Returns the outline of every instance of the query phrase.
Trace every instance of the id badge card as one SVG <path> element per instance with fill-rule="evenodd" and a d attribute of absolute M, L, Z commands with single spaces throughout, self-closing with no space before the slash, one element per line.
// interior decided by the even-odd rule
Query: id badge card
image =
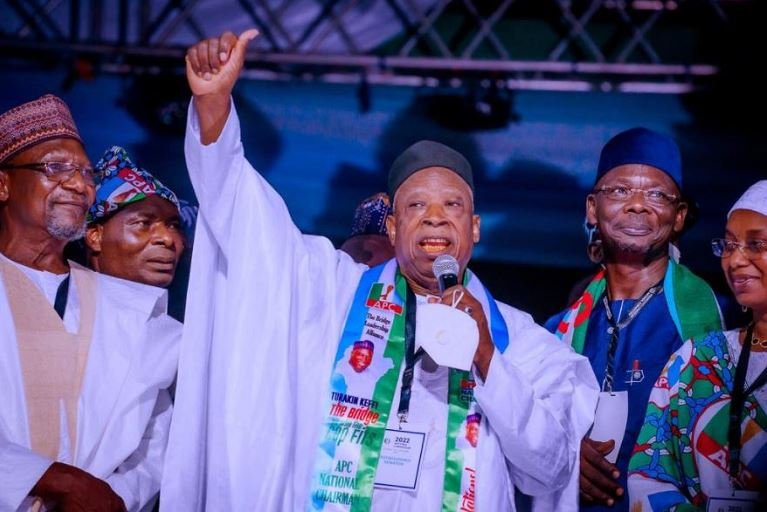
<path fill-rule="evenodd" d="M 758 509 L 759 501 L 759 493 L 754 491 L 723 489 L 717 489 L 710 494 L 707 501 L 706 512 L 756 512 L 759 510 L 765 510 L 762 508 Z"/>
<path fill-rule="evenodd" d="M 426 431 L 412 430 L 386 429 L 378 464 L 374 485 L 377 488 L 415 491 L 417 488 L 427 436 Z"/>
<path fill-rule="evenodd" d="M 614 391 L 612 392 L 600 392 L 596 410 L 594 423 L 588 437 L 596 441 L 607 441 L 611 439 L 615 440 L 615 446 L 613 450 L 604 457 L 609 461 L 614 464 L 618 456 L 625 432 L 628 416 L 628 391 Z"/>

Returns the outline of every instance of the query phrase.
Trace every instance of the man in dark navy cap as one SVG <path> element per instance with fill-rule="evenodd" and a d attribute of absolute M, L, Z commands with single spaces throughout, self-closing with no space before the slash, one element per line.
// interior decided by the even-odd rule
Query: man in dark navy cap
<path fill-rule="evenodd" d="M 721 315 L 713 292 L 707 284 L 669 257 L 670 245 L 684 230 L 689 207 L 683 194 L 681 156 L 677 144 L 667 136 L 645 128 L 633 128 L 617 135 L 607 142 L 601 153 L 595 184 L 586 201 L 587 224 L 594 227 L 593 239 L 599 239 L 602 268 L 579 298 L 567 309 L 547 322 L 547 327 L 589 360 L 602 389 L 594 426 L 581 445 L 580 497 L 583 510 L 629 510 L 625 494 L 628 463 L 643 420 L 649 393 L 669 357 L 687 339 L 721 327 Z"/>
<path fill-rule="evenodd" d="M 384 221 L 396 257 L 373 268 L 353 262 L 322 237 L 301 235 L 279 196 L 245 159 L 231 95 L 252 31 L 238 38 L 231 34 L 201 42 L 187 52 L 187 77 L 195 97 L 190 108 L 186 145 L 187 164 L 201 206 L 187 304 L 187 341 L 179 374 L 174 425 L 163 486 L 163 502 L 171 510 L 364 510 L 410 512 L 429 510 L 513 511 L 515 487 L 546 501 L 540 510 L 574 510 L 576 497 L 557 494 L 575 477 L 579 442 L 592 418 L 598 388 L 585 358 L 575 354 L 523 312 L 496 301 L 467 266 L 480 235 L 480 219 L 475 210 L 471 164 L 460 153 L 435 141 L 421 141 L 407 148 L 390 167 L 388 186 L 393 208 Z M 432 267 L 438 257 L 453 257 L 453 285 L 440 285 Z M 351 355 L 354 348 L 366 350 L 364 362 Z M 468 427 L 473 442 L 463 442 Z M 254 464 L 254 454 L 269 464 Z"/>

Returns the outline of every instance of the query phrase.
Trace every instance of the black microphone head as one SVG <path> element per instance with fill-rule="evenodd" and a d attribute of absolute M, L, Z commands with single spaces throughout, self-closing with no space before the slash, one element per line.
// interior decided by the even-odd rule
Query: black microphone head
<path fill-rule="evenodd" d="M 440 291 L 444 292 L 444 290 L 458 284 L 458 275 L 460 271 L 460 267 L 458 262 L 453 256 L 446 254 L 438 256 L 434 261 L 432 268 L 440 287 Z"/>

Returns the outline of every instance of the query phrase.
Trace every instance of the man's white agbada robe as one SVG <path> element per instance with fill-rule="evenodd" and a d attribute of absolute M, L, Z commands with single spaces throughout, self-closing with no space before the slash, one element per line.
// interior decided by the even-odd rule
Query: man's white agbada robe
<path fill-rule="evenodd" d="M 97 274 L 96 309 L 92 339 L 78 405 L 76 449 L 72 460 L 60 461 L 74 465 L 107 482 L 123 499 L 129 511 L 134 511 L 153 501 L 159 487 L 172 409 L 168 389 L 175 375 L 182 325 L 166 314 L 167 292 L 161 289 Z M 0 512 L 26 510 L 31 503 L 27 495 L 53 461 L 31 451 L 23 381 L 13 320 L 3 284 L 0 278 L 0 406 Z M 77 293 L 74 280 L 70 286 L 70 298 Z"/>
<path fill-rule="evenodd" d="M 358 281 L 367 267 L 354 262 L 325 238 L 302 235 L 293 223 L 281 198 L 245 160 L 234 106 L 218 142 L 204 147 L 200 142 L 197 116 L 191 105 L 187 127 L 186 154 L 188 168 L 200 205 L 188 297 L 175 409 L 160 505 L 165 510 L 239 510 L 296 511 L 306 509 L 334 356 Z M 577 448 L 592 419 L 598 389 L 587 361 L 571 352 L 525 314 L 499 302 L 509 333 L 509 346 L 504 354 L 495 351 L 485 383 L 479 379 L 474 395 L 484 416 L 477 453 L 477 511 L 514 511 L 513 485 L 531 495 L 546 495 L 548 509 L 578 509 L 572 480 L 577 473 Z M 447 419 L 447 368 L 429 371 L 416 364 L 409 420 L 430 430 L 418 492 L 374 490 L 373 509 L 387 512 L 436 511 L 441 509 Z M 395 412 L 400 394 L 396 392 L 392 406 Z"/>

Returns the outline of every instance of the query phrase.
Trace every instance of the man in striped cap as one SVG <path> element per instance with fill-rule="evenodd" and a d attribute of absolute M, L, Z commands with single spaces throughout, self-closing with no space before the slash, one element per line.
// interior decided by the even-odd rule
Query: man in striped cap
<path fill-rule="evenodd" d="M 175 375 L 180 324 L 163 313 L 167 298 L 162 290 L 101 275 L 66 260 L 64 246 L 85 233 L 86 215 L 95 195 L 94 173 L 67 105 L 55 96 L 47 95 L 0 114 L 0 387 L 3 398 L 0 409 L 0 510 L 89 510 L 112 511 L 137 510 L 150 505 L 157 494 L 171 412 L 169 387 Z"/>
<path fill-rule="evenodd" d="M 159 287 L 168 287 L 171 283 L 185 246 L 178 199 L 175 194 L 150 173 L 134 164 L 124 149 L 114 145 L 106 151 L 96 166 L 100 179 L 96 191 L 96 200 L 88 213 L 88 228 L 85 239 L 89 267 L 99 272 L 129 280 Z"/>

